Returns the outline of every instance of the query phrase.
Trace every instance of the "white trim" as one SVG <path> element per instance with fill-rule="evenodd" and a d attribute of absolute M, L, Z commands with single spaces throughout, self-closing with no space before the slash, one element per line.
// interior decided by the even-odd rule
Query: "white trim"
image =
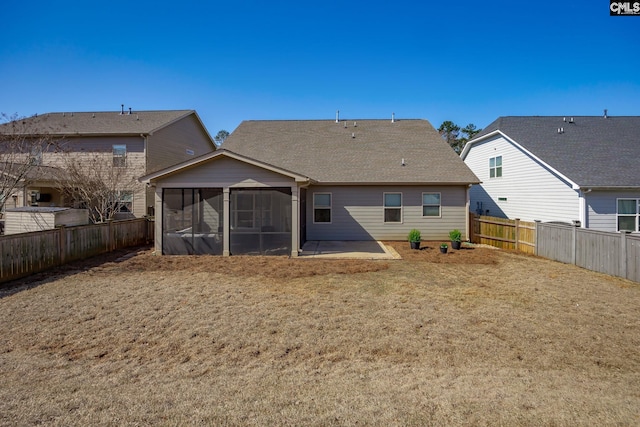
<path fill-rule="evenodd" d="M 422 218 L 442 218 L 442 193 L 440 192 L 422 192 L 421 195 L 421 202 Z M 438 206 L 439 210 L 439 214 L 437 216 L 425 215 L 424 214 L 424 207 L 427 206 L 435 206 L 433 205 L 425 205 L 424 202 L 424 195 L 427 194 L 438 194 L 439 198 L 439 202 Z M 467 190 L 468 192 L 468 187 Z"/>
<path fill-rule="evenodd" d="M 321 225 L 326 224 L 332 224 L 333 216 L 333 199 L 332 192 L 321 191 L 317 192 L 312 192 L 312 223 Z M 330 221 L 326 222 L 316 222 L 315 215 L 316 206 L 315 197 L 316 193 L 318 195 L 330 195 L 330 203 L 328 207 L 330 214 Z M 321 206 L 317 209 L 327 209 L 327 206 Z"/>
<path fill-rule="evenodd" d="M 635 217 L 634 225 L 635 229 L 631 232 L 639 232 L 640 220 L 640 198 L 626 197 L 617 197 L 616 200 L 616 222 L 615 226 L 617 232 L 621 231 L 619 228 L 619 220 L 620 216 L 627 217 Z M 618 204 L 620 200 L 635 201 L 635 214 L 619 214 L 619 208 Z"/>
<path fill-rule="evenodd" d="M 383 217 L 382 215 L 383 224 L 403 224 L 404 220 L 403 213 L 403 192 L 391 191 L 389 192 L 383 192 L 383 199 L 382 203 L 383 209 Z M 385 196 L 388 194 L 400 194 L 400 207 L 399 205 L 400 213 L 400 221 L 385 221 L 385 214 L 387 209 L 399 209 L 395 206 L 386 207 L 386 200 Z"/>
<path fill-rule="evenodd" d="M 224 149 L 220 149 L 200 156 L 147 175 L 139 178 L 138 181 L 143 183 L 150 184 L 154 181 L 161 179 L 173 174 L 195 167 L 219 157 L 226 157 L 258 167 L 293 179 L 297 182 L 307 183 L 311 181 L 309 178 L 247 157 L 238 154 Z"/>

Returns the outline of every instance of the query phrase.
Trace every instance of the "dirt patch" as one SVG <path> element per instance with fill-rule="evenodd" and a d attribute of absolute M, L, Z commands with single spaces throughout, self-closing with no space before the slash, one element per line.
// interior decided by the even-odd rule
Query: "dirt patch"
<path fill-rule="evenodd" d="M 384 242 L 384 244 L 393 247 L 403 260 L 410 261 L 451 264 L 482 264 L 489 265 L 498 263 L 498 257 L 495 248 L 463 243 L 460 250 L 453 250 L 449 244 L 447 253 L 443 254 L 440 250 L 440 244 L 443 242 L 421 242 L 421 246 L 419 250 L 412 250 L 408 242 L 394 242 Z"/>

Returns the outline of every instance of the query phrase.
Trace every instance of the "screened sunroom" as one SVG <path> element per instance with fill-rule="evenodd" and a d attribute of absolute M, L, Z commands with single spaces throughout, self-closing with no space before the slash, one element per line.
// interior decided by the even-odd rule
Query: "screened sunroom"
<path fill-rule="evenodd" d="M 231 254 L 287 255 L 291 253 L 291 188 L 239 188 L 230 190 L 229 214 L 230 219 L 229 246 Z M 223 188 L 168 188 L 163 190 L 163 215 L 162 250 L 163 254 L 191 254 L 200 255 L 205 254 L 222 255 L 224 234 Z"/>

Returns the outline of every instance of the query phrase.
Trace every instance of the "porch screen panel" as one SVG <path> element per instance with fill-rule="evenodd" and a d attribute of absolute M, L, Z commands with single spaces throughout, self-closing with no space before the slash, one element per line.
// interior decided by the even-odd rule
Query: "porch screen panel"
<path fill-rule="evenodd" d="M 163 189 L 163 239 L 162 244 L 163 254 L 172 254 L 176 255 L 185 254 L 222 254 L 222 189 Z"/>
<path fill-rule="evenodd" d="M 289 255 L 291 250 L 291 190 L 287 188 L 277 188 L 275 189 L 232 189 L 230 193 L 230 207 L 231 211 L 230 248 L 232 254 Z"/>

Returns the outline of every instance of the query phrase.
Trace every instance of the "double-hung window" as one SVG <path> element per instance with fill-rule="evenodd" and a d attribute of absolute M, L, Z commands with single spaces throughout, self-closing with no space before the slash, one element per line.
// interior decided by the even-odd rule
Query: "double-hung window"
<path fill-rule="evenodd" d="M 332 197 L 331 193 L 313 193 L 313 206 L 314 216 L 313 223 L 331 223 L 332 219 Z"/>
<path fill-rule="evenodd" d="M 493 157 L 489 159 L 489 177 L 492 178 L 502 177 L 502 156 L 496 156 L 498 157 Z"/>
<path fill-rule="evenodd" d="M 422 193 L 422 213 L 423 217 L 441 217 L 441 193 Z"/>
<path fill-rule="evenodd" d="M 640 231 L 640 199 L 617 199 L 617 231 L 627 231 L 636 232 Z"/>
<path fill-rule="evenodd" d="M 133 192 L 128 190 L 122 190 L 118 192 L 117 209 L 118 212 L 127 212 L 131 213 L 133 210 Z"/>
<path fill-rule="evenodd" d="M 112 145 L 113 159 L 113 167 L 126 167 L 126 154 L 127 152 L 126 145 Z"/>
<path fill-rule="evenodd" d="M 402 193 L 384 193 L 384 223 L 402 223 Z"/>

